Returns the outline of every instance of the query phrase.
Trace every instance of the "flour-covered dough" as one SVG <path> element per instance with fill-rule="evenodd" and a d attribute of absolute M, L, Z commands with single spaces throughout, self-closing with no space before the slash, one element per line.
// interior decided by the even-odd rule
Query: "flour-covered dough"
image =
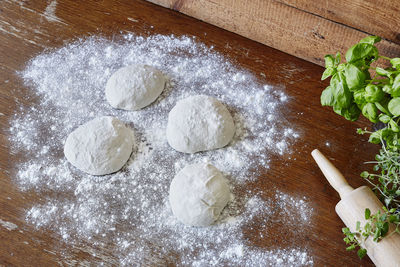
<path fill-rule="evenodd" d="M 231 199 L 230 190 L 227 181 L 219 170 L 211 164 L 205 163 L 188 165 L 178 172 L 170 184 L 169 197 L 170 206 L 177 219 L 187 225 L 194 226 L 209 226 L 215 222 L 223 209 Z"/>
<path fill-rule="evenodd" d="M 167 140 L 171 147 L 178 151 L 188 153 L 193 153 L 201 151 L 211 150 L 223 147 L 229 143 L 234 135 L 235 131 L 235 127 L 232 116 L 224 105 L 216 99 L 212 97 L 204 95 L 196 95 L 184 99 L 178 102 L 169 113 L 167 129 Z"/>
<path fill-rule="evenodd" d="M 103 175 L 112 173 L 118 171 L 127 161 L 131 155 L 134 143 L 134 136 L 133 131 L 122 122 L 116 118 L 109 116 L 102 116 L 94 119 L 80 126 L 70 133 L 66 140 L 64 148 L 64 153 L 67 159 L 72 165 L 81 170 L 92 175 Z"/>
<path fill-rule="evenodd" d="M 109 102 L 112 107 L 127 110 L 139 110 L 154 102 L 161 93 L 165 87 L 166 79 L 162 72 L 152 66 L 144 65 L 135 65 L 131 66 L 127 66 L 119 69 L 110 77 L 106 85 L 105 93 L 107 101 Z"/>

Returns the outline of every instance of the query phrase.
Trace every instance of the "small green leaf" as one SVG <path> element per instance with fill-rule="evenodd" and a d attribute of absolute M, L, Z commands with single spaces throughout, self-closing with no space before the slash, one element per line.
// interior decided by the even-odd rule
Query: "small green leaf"
<path fill-rule="evenodd" d="M 396 91 L 400 89 L 400 74 L 398 74 L 395 78 L 393 82 L 393 86 L 392 84 L 393 90 L 394 90 Z"/>
<path fill-rule="evenodd" d="M 379 120 L 384 123 L 388 123 L 391 119 L 391 117 L 385 114 L 380 114 L 379 116 Z"/>
<path fill-rule="evenodd" d="M 366 37 L 362 39 L 361 39 L 359 43 L 365 43 L 372 44 L 372 45 L 382 40 L 381 39 L 379 36 L 369 36 L 367 37 Z"/>
<path fill-rule="evenodd" d="M 336 70 L 335 69 L 331 67 L 327 67 L 323 73 L 321 79 L 322 80 L 324 80 L 329 77 L 336 73 Z"/>
<path fill-rule="evenodd" d="M 338 66 L 339 65 L 341 60 L 341 56 L 340 52 L 337 52 L 335 58 L 335 63 L 334 61 L 335 66 Z"/>
<path fill-rule="evenodd" d="M 400 65 L 400 58 L 392 58 L 390 61 L 390 62 L 394 68 L 399 69 Z"/>
<path fill-rule="evenodd" d="M 387 84 L 388 85 L 384 85 L 382 88 L 383 91 L 389 94 L 392 94 L 394 90 L 393 90 L 392 86 Z"/>
<path fill-rule="evenodd" d="M 380 67 L 376 67 L 376 73 L 382 76 L 389 76 L 393 73 L 391 71 L 387 70 L 384 69 Z"/>
<path fill-rule="evenodd" d="M 333 106 L 335 102 L 335 101 L 333 93 L 332 88 L 333 87 L 329 86 L 322 92 L 320 99 L 322 107 L 323 106 Z"/>
<path fill-rule="evenodd" d="M 347 63 L 342 63 L 337 66 L 337 71 L 340 72 L 344 71 L 345 67 L 346 67 Z"/>
<path fill-rule="evenodd" d="M 358 90 L 354 92 L 353 93 L 354 102 L 358 104 L 358 105 L 362 105 L 366 103 L 365 96 L 365 90 L 363 89 L 359 89 L 361 90 Z"/>
<path fill-rule="evenodd" d="M 366 208 L 365 211 L 365 219 L 368 220 L 370 218 L 371 212 L 369 208 Z"/>
<path fill-rule="evenodd" d="M 371 143 L 376 144 L 380 144 L 381 142 L 382 134 L 382 130 L 378 130 L 378 131 L 373 132 L 370 136 L 368 141 Z"/>
<path fill-rule="evenodd" d="M 347 64 L 344 70 L 346 79 L 346 82 L 350 90 L 352 91 L 363 86 L 365 80 L 365 76 L 364 72 L 363 72 L 353 64 Z"/>
<path fill-rule="evenodd" d="M 367 250 L 363 248 L 360 248 L 357 252 L 358 257 L 361 259 L 367 254 Z"/>
<path fill-rule="evenodd" d="M 361 112 L 361 111 L 356 104 L 352 103 L 350 107 L 346 108 L 341 108 L 337 106 L 333 106 L 333 108 L 334 112 L 342 116 L 348 120 L 352 121 L 356 121 L 358 119 Z"/>
<path fill-rule="evenodd" d="M 371 103 L 376 102 L 378 102 L 382 100 L 384 96 L 384 93 L 381 88 L 380 89 L 377 85 L 369 84 L 365 89 L 365 99 L 366 101 Z"/>
<path fill-rule="evenodd" d="M 399 126 L 398 125 L 394 120 L 390 120 L 389 124 L 392 131 L 395 132 L 399 132 L 400 130 Z"/>
<path fill-rule="evenodd" d="M 400 95 L 400 86 L 395 88 L 395 87 L 392 86 L 394 85 L 387 84 L 382 87 L 382 89 L 383 91 L 389 94 L 393 97 L 399 97 Z"/>
<path fill-rule="evenodd" d="M 335 60 L 333 56 L 331 55 L 327 55 L 324 57 L 325 61 L 325 68 L 333 68 L 335 64 L 334 65 Z"/>
<path fill-rule="evenodd" d="M 388 104 L 388 108 L 391 114 L 392 113 L 395 117 L 400 116 L 400 97 L 396 97 L 391 100 L 390 101 Z"/>
<path fill-rule="evenodd" d="M 346 59 L 348 63 L 354 63 L 358 61 L 357 65 L 361 65 L 366 64 L 368 65 L 373 61 L 378 58 L 378 51 L 376 47 L 372 44 L 368 43 L 359 43 L 350 48 L 346 53 Z"/>
<path fill-rule="evenodd" d="M 378 110 L 374 104 L 372 103 L 368 103 L 364 105 L 362 109 L 362 114 L 372 122 L 374 123 L 378 122 Z"/>
<path fill-rule="evenodd" d="M 367 178 L 369 175 L 370 174 L 366 171 L 364 171 L 359 175 L 363 178 Z"/>
<path fill-rule="evenodd" d="M 335 107 L 339 109 L 349 107 L 351 103 L 351 97 L 352 97 L 351 93 L 348 88 L 346 83 L 345 82 L 345 78 L 343 73 L 337 73 L 332 76 L 330 83 L 331 86 L 335 97 Z"/>

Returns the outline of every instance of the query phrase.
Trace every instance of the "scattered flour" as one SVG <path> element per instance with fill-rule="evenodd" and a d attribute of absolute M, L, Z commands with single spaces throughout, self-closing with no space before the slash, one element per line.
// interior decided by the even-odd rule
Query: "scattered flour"
<path fill-rule="evenodd" d="M 267 173 L 271 156 L 287 154 L 299 134 L 279 119 L 281 109 L 290 99 L 281 91 L 269 85 L 260 84 L 252 74 L 245 70 L 237 67 L 219 53 L 190 37 L 180 37 L 159 35 L 147 37 L 126 34 L 111 41 L 103 38 L 93 37 L 77 41 L 58 49 L 45 52 L 32 59 L 20 74 L 32 93 L 30 106 L 21 106 L 11 123 L 10 138 L 17 159 L 21 154 L 26 160 L 20 160 L 16 181 L 22 191 L 34 190 L 42 196 L 43 204 L 35 204 L 26 212 L 26 220 L 39 228 L 49 228 L 56 232 L 68 243 L 88 242 L 98 247 L 113 247 L 113 255 L 119 260 L 119 264 L 128 266 L 140 262 L 144 265 L 166 265 L 172 263 L 183 266 L 296 266 L 313 265 L 313 260 L 306 247 L 295 247 L 290 241 L 286 247 L 261 247 L 254 240 L 254 233 L 249 236 L 245 229 L 254 229 L 264 245 L 274 238 L 268 235 L 268 229 L 275 227 L 276 217 L 286 222 L 281 229 L 298 237 L 302 236 L 312 217 L 312 208 L 307 200 L 270 189 L 273 197 L 265 198 L 258 192 L 249 190 L 247 184 L 257 180 L 260 172 Z M 95 177 L 82 173 L 66 162 L 62 152 L 64 142 L 69 133 L 78 126 L 92 118 L 105 115 L 117 117 L 134 128 L 136 135 L 137 151 L 120 172 L 111 175 Z M 178 100 L 197 94 L 206 94 L 220 99 L 232 114 L 236 128 L 235 136 L 229 146 L 223 149 L 192 154 L 179 153 L 168 146 L 165 134 L 168 113 Z M 168 188 L 173 177 L 184 165 L 208 161 L 222 171 L 229 181 L 235 198 L 223 211 L 217 224 L 211 227 L 201 228 L 188 227 L 179 223 L 172 213 L 168 203 Z M 167 86 L 156 102 L 139 111 L 130 112 L 113 109 L 105 100 L 104 87 L 111 74 L 121 67 L 136 64 L 147 64 L 156 67 L 168 76 Z"/>

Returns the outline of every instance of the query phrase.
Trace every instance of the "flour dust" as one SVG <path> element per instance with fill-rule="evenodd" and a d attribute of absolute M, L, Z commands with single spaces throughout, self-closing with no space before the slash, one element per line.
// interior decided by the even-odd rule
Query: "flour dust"
<path fill-rule="evenodd" d="M 46 51 L 30 60 L 25 69 L 19 73 L 26 85 L 31 90 L 32 104 L 26 107 L 22 105 L 11 122 L 10 137 L 14 154 L 24 154 L 25 159 L 18 164 L 16 182 L 22 191 L 35 190 L 42 198 L 44 202 L 35 204 L 26 212 L 26 220 L 38 228 L 50 229 L 56 232 L 69 244 L 78 244 L 83 241 L 91 243 L 96 247 L 113 247 L 112 253 L 118 260 L 120 265 L 151 264 L 164 265 L 171 261 L 180 266 L 295 266 L 313 265 L 313 260 L 307 247 L 260 248 L 243 232 L 256 221 L 260 229 L 274 227 L 273 218 L 279 217 L 287 221 L 287 230 L 299 234 L 310 224 L 312 209 L 309 202 L 300 196 L 290 196 L 281 191 L 276 191 L 270 199 L 263 198 L 257 191 L 248 189 L 247 185 L 257 180 L 261 171 L 267 175 L 271 156 L 288 154 L 298 135 L 295 130 L 280 120 L 280 111 L 290 100 L 284 92 L 269 85 L 262 84 L 248 71 L 235 65 L 227 58 L 193 38 L 157 35 L 148 37 L 126 34 L 113 41 L 99 37 L 92 37 L 80 40 L 58 49 Z M 126 166 L 115 174 L 103 176 L 90 176 L 79 171 L 69 164 L 63 156 L 63 145 L 68 134 L 80 125 L 96 117 L 106 115 L 115 116 L 135 130 L 137 146 Z M 227 106 L 233 116 L 236 127 L 236 133 L 231 143 L 225 148 L 190 155 L 174 151 L 167 143 L 165 133 L 168 113 L 178 100 L 197 94 L 206 94 L 217 98 Z M 210 162 L 226 175 L 235 198 L 224 210 L 220 220 L 214 226 L 203 228 L 187 227 L 179 223 L 173 216 L 167 200 L 169 185 L 175 174 L 186 165 L 198 162 Z M 168 76 L 167 87 L 157 101 L 142 110 L 131 112 L 113 109 L 105 100 L 104 89 L 108 78 L 120 67 L 137 64 L 147 64 L 156 67 Z M 269 237 L 260 233 L 266 244 Z"/>

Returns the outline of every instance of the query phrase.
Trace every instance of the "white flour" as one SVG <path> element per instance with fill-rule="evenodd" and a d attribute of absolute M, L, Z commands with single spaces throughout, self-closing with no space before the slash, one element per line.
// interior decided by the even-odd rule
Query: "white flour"
<path fill-rule="evenodd" d="M 35 204 L 26 214 L 26 220 L 39 228 L 49 228 L 59 234 L 68 243 L 77 245 L 85 241 L 100 247 L 112 247 L 112 252 L 122 265 L 131 265 L 135 263 L 165 265 L 172 262 L 184 266 L 295 266 L 312 265 L 313 261 L 307 248 L 294 246 L 290 241 L 286 247 L 276 247 L 268 233 L 276 225 L 277 219 L 285 222 L 279 230 L 301 237 L 311 221 L 312 209 L 308 201 L 300 196 L 291 196 L 271 188 L 273 199 L 264 198 L 258 191 L 248 189 L 247 184 L 257 180 L 260 173 L 268 173 L 270 156 L 288 153 L 298 134 L 281 120 L 279 109 L 290 99 L 282 92 L 268 85 L 263 85 L 249 72 L 236 66 L 218 53 L 189 37 L 158 36 L 144 37 L 128 34 L 114 41 L 94 37 L 78 41 L 56 50 L 46 52 L 32 59 L 21 74 L 26 84 L 32 91 L 32 105 L 22 106 L 11 123 L 10 136 L 15 153 L 29 159 L 20 163 L 16 180 L 21 190 L 34 190 L 41 195 L 44 204 Z M 135 130 L 138 147 L 135 155 L 121 171 L 113 175 L 94 177 L 80 172 L 66 162 L 62 152 L 65 139 L 71 131 L 81 124 L 95 117 L 104 115 L 114 116 L 131 125 Z M 233 116 L 237 128 L 233 141 L 227 148 L 189 155 L 177 152 L 168 146 L 165 134 L 168 113 L 178 100 L 196 94 L 206 94 L 220 99 L 228 108 Z M 168 187 L 174 175 L 186 164 L 207 161 L 219 168 L 229 180 L 235 199 L 223 212 L 218 226 L 203 228 L 187 227 L 179 223 L 173 216 L 168 203 Z M 169 77 L 168 86 L 156 102 L 140 111 L 130 112 L 113 109 L 105 100 L 104 87 L 111 74 L 120 67 L 135 64 L 149 64 L 159 69 Z M 246 231 L 254 226 L 258 234 L 256 238 L 272 246 L 262 247 Z"/>

